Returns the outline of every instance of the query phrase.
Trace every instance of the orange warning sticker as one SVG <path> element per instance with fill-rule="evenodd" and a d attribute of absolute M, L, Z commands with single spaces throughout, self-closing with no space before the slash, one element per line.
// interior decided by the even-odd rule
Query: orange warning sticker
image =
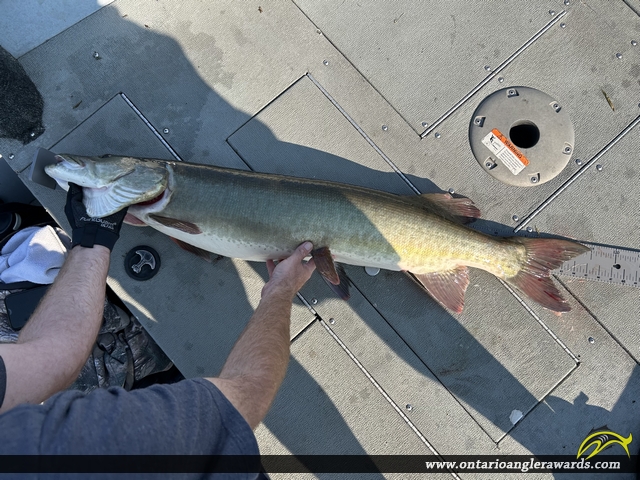
<path fill-rule="evenodd" d="M 515 175 L 519 174 L 525 167 L 529 165 L 529 161 L 525 155 L 504 135 L 499 130 L 494 128 L 491 132 L 484 137 L 482 141 L 485 146 L 495 155 L 499 158 L 506 167 Z"/>

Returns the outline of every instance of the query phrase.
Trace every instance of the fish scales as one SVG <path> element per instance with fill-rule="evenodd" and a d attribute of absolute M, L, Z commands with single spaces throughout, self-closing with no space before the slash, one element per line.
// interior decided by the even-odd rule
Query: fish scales
<path fill-rule="evenodd" d="M 284 178 L 176 163 L 173 167 L 175 178 L 174 192 L 179 192 L 163 211 L 164 216 L 181 218 L 198 225 L 222 238 L 232 239 L 243 238 L 247 244 L 259 246 L 265 252 L 291 253 L 302 240 L 310 240 L 316 245 L 329 245 L 336 260 L 352 264 L 395 270 L 406 270 L 421 273 L 445 270 L 454 267 L 461 258 L 473 265 L 496 263 L 496 255 L 506 252 L 499 245 L 487 244 L 494 239 L 478 232 L 468 233 L 469 229 L 437 216 L 392 194 L 302 179 Z M 270 254 L 257 251 L 250 260 L 265 261 Z M 228 257 L 228 251 L 214 252 Z"/>

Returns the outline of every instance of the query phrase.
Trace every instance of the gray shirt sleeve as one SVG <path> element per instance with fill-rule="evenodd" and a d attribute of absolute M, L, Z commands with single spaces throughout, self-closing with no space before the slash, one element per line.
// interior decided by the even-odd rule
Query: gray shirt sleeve
<path fill-rule="evenodd" d="M 0 357 L 0 406 L 1 408 L 4 400 L 6 389 L 6 368 L 3 360 L 1 356 Z"/>
<path fill-rule="evenodd" d="M 68 391 L 57 394 L 41 405 L 21 405 L 0 416 L 0 442 L 3 454 L 89 454 L 112 455 L 124 454 L 135 455 L 259 455 L 256 439 L 249 425 L 217 387 L 206 379 L 188 379 L 171 385 L 156 385 L 143 389 L 128 392 L 118 387 L 96 390 L 87 395 L 76 391 Z"/>

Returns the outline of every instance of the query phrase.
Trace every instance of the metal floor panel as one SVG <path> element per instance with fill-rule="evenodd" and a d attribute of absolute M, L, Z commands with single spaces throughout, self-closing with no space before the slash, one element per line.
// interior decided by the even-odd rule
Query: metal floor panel
<path fill-rule="evenodd" d="M 473 199 L 484 214 L 474 227 L 510 235 L 518 226 L 638 249 L 637 176 L 638 127 L 633 128 L 601 158 L 594 157 L 638 117 L 640 58 L 639 18 L 624 2 L 516 2 L 507 9 L 482 3 L 435 4 L 421 12 L 406 2 L 344 3 L 335 15 L 330 9 L 334 2 L 309 3 L 269 0 L 256 4 L 228 0 L 183 2 L 118 0 L 19 58 L 45 99 L 45 134 L 26 146 L 1 139 L 0 151 L 22 180 L 38 145 L 85 154 L 120 153 L 171 158 L 168 150 L 132 108 L 133 104 L 183 160 L 344 181 L 400 193 L 442 191 L 450 188 Z M 376 278 L 349 266 L 355 292 L 349 304 L 336 299 L 316 275 L 301 292 L 313 311 L 296 302 L 292 328 L 294 357 L 282 391 L 258 434 L 263 454 L 310 448 L 314 454 L 341 451 L 428 453 L 427 442 L 440 454 L 550 453 L 574 455 L 589 429 L 603 425 L 640 439 L 638 295 L 636 289 L 563 280 L 573 311 L 560 317 L 515 296 L 488 274 L 472 271 L 465 312 L 453 318 L 400 273 L 381 272 Z M 113 257 L 109 281 L 186 375 L 215 374 L 256 304 L 266 273 L 264 266 L 224 259 L 212 266 L 174 246 L 167 237 L 150 230 L 125 227 Z M 528 189 L 506 186 L 485 173 L 472 156 L 468 138 L 471 116 L 483 97 L 509 85 L 537 87 L 558 99 L 575 124 L 576 142 L 572 160 L 557 179 Z M 157 248 L 163 257 L 162 272 L 145 284 L 132 281 L 122 271 L 123 253 L 142 242 Z M 62 192 L 28 184 L 36 196 L 64 225 Z M 556 22 L 494 77 L 482 68 L 506 59 L 554 18 Z M 417 132 L 440 117 L 442 121 L 422 140 Z M 522 223 L 548 199 L 554 200 L 527 224 Z M 513 427 L 508 417 L 516 409 L 525 417 Z M 600 172 L 586 165 L 593 157 L 605 167 Z M 575 175 L 581 175 L 556 198 L 554 194 Z M 499 28 L 486 28 L 489 19 L 501 23 Z M 528 478 L 553 478 L 551 474 L 532 474 Z M 460 474 L 461 478 L 482 478 L 476 474 Z M 382 423 L 370 426 L 370 415 Z"/>
<path fill-rule="evenodd" d="M 450 2 L 445 5 L 435 1 L 422 2 L 396 1 L 392 3 L 375 1 L 353 2 L 295 0 L 297 4 L 331 41 L 396 109 L 418 133 L 425 130 L 424 122 L 430 125 L 485 78 L 514 52 L 562 11 L 555 1 L 532 2 L 521 0 L 506 5 L 499 2 Z"/>
<path fill-rule="evenodd" d="M 376 389 L 346 353 L 328 332 L 327 322 L 317 321 L 292 343 L 291 361 L 286 378 L 269 413 L 256 432 L 262 455 L 291 454 L 308 455 L 319 454 L 360 455 L 364 454 L 381 455 L 403 454 L 410 451 L 428 458 L 432 453 Z M 364 475 L 358 478 L 424 478 L 420 475 L 399 474 L 388 475 Z M 452 478 L 450 474 L 433 474 L 436 479 Z M 318 475 L 317 478 L 341 478 L 340 475 Z M 336 382 L 335 378 L 349 378 L 349 383 Z M 275 478 L 286 478 L 286 475 L 271 475 Z"/>
<path fill-rule="evenodd" d="M 530 224 L 541 231 L 562 231 L 564 235 L 597 243 L 633 249 L 640 251 L 640 214 L 637 207 L 637 200 L 640 196 L 639 174 L 636 164 L 628 160 L 637 157 L 640 150 L 640 138 L 636 130 L 623 138 L 586 171 L 578 180 L 566 188 L 558 197 L 531 220 Z M 565 285 L 635 359 L 640 361 L 640 289 L 629 286 L 612 285 L 564 278 Z M 602 170 L 597 169 L 596 165 L 602 165 Z"/>
<path fill-rule="evenodd" d="M 22 0 L 18 2 L 6 1 L 0 2 L 0 29 L 3 33 L 0 45 L 15 57 L 19 57 L 90 15 L 114 0 L 50 0 L 45 2 L 37 0 Z M 27 28 L 16 28 L 23 26 Z"/>

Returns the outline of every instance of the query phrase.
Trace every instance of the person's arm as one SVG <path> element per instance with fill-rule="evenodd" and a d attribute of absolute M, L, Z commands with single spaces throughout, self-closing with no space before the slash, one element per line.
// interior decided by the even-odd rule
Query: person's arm
<path fill-rule="evenodd" d="M 289 360 L 290 336 L 290 320 L 293 297 L 310 277 L 315 267 L 313 260 L 303 264 L 303 259 L 310 253 L 312 246 L 310 242 L 305 242 L 288 258 L 275 265 L 272 261 L 267 262 L 270 278 L 263 288 L 261 301 L 245 329 L 231 351 L 218 377 L 207 379 L 217 386 L 245 419 L 254 430 L 266 415 L 284 378 Z"/>
<path fill-rule="evenodd" d="M 0 355 L 4 360 L 7 376 L 5 397 L 0 412 L 4 412 L 21 403 L 40 403 L 53 394 L 69 386 L 76 378 L 89 355 L 102 322 L 106 283 L 110 254 L 109 248 L 97 245 L 92 248 L 76 247 L 71 250 L 53 285 L 49 289 L 32 316 L 20 333 L 17 344 L 0 344 Z"/>
<path fill-rule="evenodd" d="M 127 208 L 101 219 L 89 217 L 83 203 L 83 192 L 81 187 L 70 182 L 65 209 L 65 213 L 71 226 L 72 248 L 56 279 L 21 332 L 17 343 L 0 345 L 0 353 L 6 368 L 6 386 L 4 399 L 0 407 L 0 414 L 21 403 L 40 403 L 53 394 L 69 386 L 77 377 L 88 357 L 102 323 L 107 275 L 111 251 L 117 240 Z"/>

